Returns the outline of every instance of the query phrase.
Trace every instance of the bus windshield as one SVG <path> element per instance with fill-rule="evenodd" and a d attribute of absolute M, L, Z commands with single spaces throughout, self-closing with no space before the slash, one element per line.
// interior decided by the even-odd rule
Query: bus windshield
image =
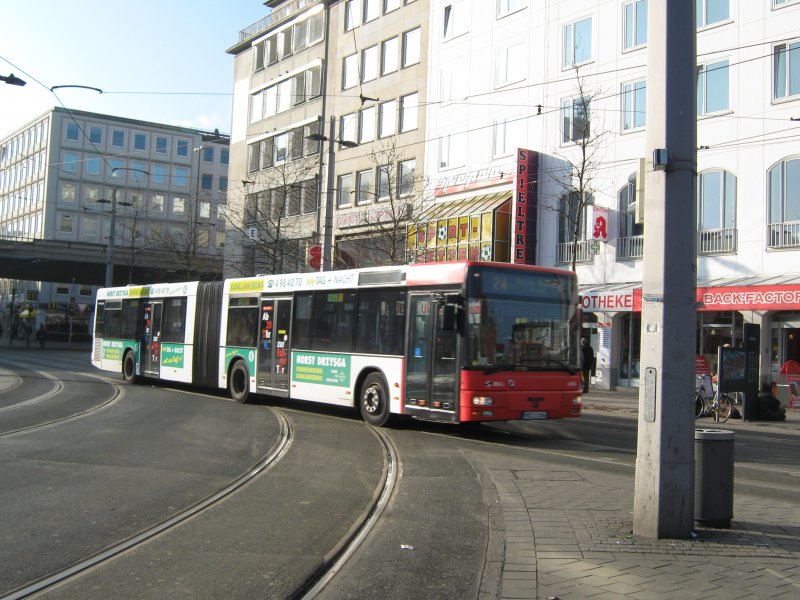
<path fill-rule="evenodd" d="M 470 270 L 467 285 L 465 332 L 466 344 L 465 367 L 474 369 L 543 371 L 564 370 L 574 372 L 578 370 L 577 343 L 579 326 L 575 276 L 544 273 L 476 267 Z"/>

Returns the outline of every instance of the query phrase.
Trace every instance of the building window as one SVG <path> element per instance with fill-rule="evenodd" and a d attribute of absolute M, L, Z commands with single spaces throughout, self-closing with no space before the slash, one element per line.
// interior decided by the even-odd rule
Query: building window
<path fill-rule="evenodd" d="M 97 145 L 102 144 L 102 135 L 103 131 L 100 126 L 89 126 L 89 139 L 92 144 Z"/>
<path fill-rule="evenodd" d="M 518 43 L 498 50 L 495 56 L 495 87 L 498 88 L 524 80 L 526 71 L 526 55 L 524 43 Z"/>
<path fill-rule="evenodd" d="M 787 44 L 782 44 L 775 46 L 773 56 L 774 84 L 773 99 L 785 98 L 800 94 L 800 41 Z"/>
<path fill-rule="evenodd" d="M 498 157 L 507 156 L 513 154 L 516 145 L 514 132 L 518 130 L 521 122 L 516 119 L 500 118 L 502 119 L 495 119 L 493 125 L 493 157 Z"/>
<path fill-rule="evenodd" d="M 696 0 L 696 24 L 698 28 L 706 26 L 729 19 L 729 0 Z"/>
<path fill-rule="evenodd" d="M 376 189 L 376 196 L 379 201 L 389 199 L 391 195 L 391 165 L 383 165 L 378 167 L 378 177 Z"/>
<path fill-rule="evenodd" d="M 619 237 L 624 238 L 635 237 L 643 235 L 643 224 L 636 222 L 636 204 L 637 200 L 636 187 L 636 174 L 634 173 L 628 179 L 628 183 L 620 191 L 618 195 L 619 229 Z"/>
<path fill-rule="evenodd" d="M 497 17 L 498 19 L 527 7 L 528 4 L 528 0 L 496 0 L 497 4 Z"/>
<path fill-rule="evenodd" d="M 78 173 L 78 161 L 80 160 L 80 156 L 74 152 L 64 152 L 62 161 L 61 166 L 61 170 L 67 173 Z"/>
<path fill-rule="evenodd" d="M 360 111 L 359 136 L 359 142 L 362 143 L 372 141 L 375 139 L 376 107 L 373 106 Z"/>
<path fill-rule="evenodd" d="M 396 130 L 397 110 L 397 100 L 390 100 L 379 105 L 379 129 L 378 134 L 381 139 L 395 134 Z"/>
<path fill-rule="evenodd" d="M 162 185 L 166 183 L 167 173 L 167 166 L 158 164 L 153 164 L 151 174 L 152 172 L 152 182 L 155 184 L 160 184 Z"/>
<path fill-rule="evenodd" d="M 372 189 L 374 186 L 374 172 L 371 168 L 367 170 L 359 171 L 356 174 L 356 185 L 357 189 L 356 194 L 356 204 L 365 204 L 370 202 L 374 193 Z"/>
<path fill-rule="evenodd" d="M 396 71 L 398 68 L 399 40 L 396 36 L 382 42 L 381 47 L 381 75 L 385 75 L 392 72 Z"/>
<path fill-rule="evenodd" d="M 588 239 L 587 233 L 589 216 L 589 212 L 591 209 L 591 200 L 589 199 L 582 203 L 580 201 L 580 193 L 576 192 L 571 192 L 566 194 L 560 199 L 559 222 L 559 244 L 567 244 L 573 242 L 576 238 L 580 241 L 584 241 Z"/>
<path fill-rule="evenodd" d="M 697 86 L 697 115 L 704 115 L 727 110 L 729 106 L 729 79 L 728 60 L 698 67 Z"/>
<path fill-rule="evenodd" d="M 562 118 L 563 122 L 562 137 L 562 143 L 576 142 L 590 137 L 590 127 L 589 108 L 590 98 L 585 97 L 565 100 L 562 103 Z"/>
<path fill-rule="evenodd" d="M 400 162 L 399 165 L 398 190 L 398 195 L 401 197 L 406 196 L 411 194 L 413 190 L 415 175 L 416 163 L 416 159 L 409 159 Z"/>
<path fill-rule="evenodd" d="M 62 233 L 73 233 L 73 219 L 71 215 L 61 215 L 59 222 L 59 231 Z"/>
<path fill-rule="evenodd" d="M 122 130 L 112 130 L 111 144 L 113 147 L 124 148 L 125 146 L 125 132 Z"/>
<path fill-rule="evenodd" d="M 402 66 L 406 67 L 420 62 L 421 30 L 419 27 L 403 33 L 403 43 Z"/>
<path fill-rule="evenodd" d="M 213 163 L 214 159 L 214 148 L 210 146 L 202 146 L 202 158 L 203 162 L 209 163 Z"/>
<path fill-rule="evenodd" d="M 380 0 L 362 0 L 363 4 L 363 23 L 373 20 L 379 17 Z"/>
<path fill-rule="evenodd" d="M 305 72 L 306 80 L 305 89 L 306 93 L 306 97 L 308 100 L 321 96 L 322 91 L 321 88 L 321 66 L 316 66 L 309 69 Z"/>
<path fill-rule="evenodd" d="M 563 66 L 570 67 L 584 63 L 591 60 L 592 40 L 592 19 L 589 17 L 565 25 L 563 31 L 563 51 L 564 55 Z"/>
<path fill-rule="evenodd" d="M 378 74 L 378 46 L 376 45 L 362 50 L 362 64 L 361 81 L 364 82 L 370 81 L 376 79 Z"/>
<path fill-rule="evenodd" d="M 358 54 L 354 54 L 343 58 L 343 70 L 342 89 L 345 90 L 355 87 L 358 83 Z"/>
<path fill-rule="evenodd" d="M 625 4 L 623 8 L 623 16 L 624 22 L 623 26 L 624 36 L 623 46 L 625 50 L 633 49 L 645 45 L 647 41 L 647 20 L 648 4 L 647 0 L 635 0 Z"/>
<path fill-rule="evenodd" d="M 76 199 L 76 195 L 77 188 L 76 184 L 72 183 L 67 183 L 65 182 L 61 184 L 61 200 L 66 203 L 70 204 L 74 204 Z"/>
<path fill-rule="evenodd" d="M 101 175 L 102 169 L 102 163 L 100 158 L 88 158 L 85 163 L 85 175 L 97 176 Z"/>
<path fill-rule="evenodd" d="M 74 122 L 68 122 L 66 125 L 65 139 L 69 141 L 79 141 L 80 131 L 78 125 Z"/>
<path fill-rule="evenodd" d="M 229 149 L 225 148 L 222 148 L 220 152 L 220 164 L 223 165 L 228 165 L 229 163 Z"/>
<path fill-rule="evenodd" d="M 338 176 L 337 191 L 337 207 L 348 206 L 352 203 L 351 194 L 353 190 L 353 174 L 347 174 Z"/>
<path fill-rule="evenodd" d="M 189 140 L 176 140 L 176 156 L 183 157 L 187 157 L 189 150 Z"/>
<path fill-rule="evenodd" d="M 211 203 L 208 201 L 201 201 L 199 208 L 199 217 L 206 219 L 210 218 L 211 210 Z"/>
<path fill-rule="evenodd" d="M 465 134 L 459 134 L 445 135 L 439 138 L 439 165 L 440 169 L 446 169 L 464 166 L 466 153 Z"/>
<path fill-rule="evenodd" d="M 165 137 L 157 136 L 155 140 L 155 152 L 159 154 L 167 154 L 168 146 L 168 139 Z"/>
<path fill-rule="evenodd" d="M 800 221 L 800 158 L 782 160 L 768 171 L 769 193 L 769 224 L 775 224 Z"/>
<path fill-rule="evenodd" d="M 727 229 L 732 229 L 736 227 L 736 178 L 731 172 L 719 170 L 700 173 L 697 178 L 698 230 Z"/>
<path fill-rule="evenodd" d="M 418 125 L 418 93 L 413 93 L 401 97 L 400 102 L 400 132 L 405 132 L 415 130 Z"/>
<path fill-rule="evenodd" d="M 137 151 L 146 151 L 147 147 L 147 139 L 146 134 L 140 133 L 134 133 L 134 140 L 133 149 Z"/>
<path fill-rule="evenodd" d="M 188 169 L 181 167 L 173 167 L 173 184 L 178 187 L 186 187 L 188 184 L 188 178 L 189 174 Z"/>
<path fill-rule="evenodd" d="M 401 0 L 383 0 L 383 10 L 384 14 L 388 13 L 401 7 Z"/>
<path fill-rule="evenodd" d="M 466 6 L 463 0 L 457 0 L 446 4 L 445 3 L 443 17 L 443 36 L 445 41 L 461 35 L 467 32 Z"/>
<path fill-rule="evenodd" d="M 172 202 L 172 215 L 185 215 L 185 199 L 181 197 L 173 197 Z"/>
<path fill-rule="evenodd" d="M 356 113 L 350 113 L 352 114 L 342 115 L 340 122 L 340 133 L 339 138 L 341 141 L 356 142 L 356 128 L 357 124 L 356 117 Z"/>
<path fill-rule="evenodd" d="M 774 8 L 778 8 L 796 3 L 796 2 L 800 1 L 800 0 L 773 0 L 773 6 Z"/>
<path fill-rule="evenodd" d="M 154 213 L 163 213 L 164 210 L 165 198 L 163 194 L 153 194 L 151 200 L 150 211 Z"/>
<path fill-rule="evenodd" d="M 125 162 L 120 159 L 109 159 L 108 162 L 109 171 L 108 176 L 114 179 L 125 179 Z"/>
<path fill-rule="evenodd" d="M 201 174 L 201 190 L 211 191 L 213 186 L 213 174 Z"/>
<path fill-rule="evenodd" d="M 348 0 L 345 2 L 344 13 L 344 31 L 350 31 L 358 25 L 357 18 L 356 4 L 357 0 Z"/>
<path fill-rule="evenodd" d="M 219 176 L 218 181 L 218 191 L 221 192 L 227 192 L 228 190 L 228 177 L 226 176 Z"/>
<path fill-rule="evenodd" d="M 645 79 L 625 84 L 622 85 L 622 127 L 623 131 L 627 131 L 644 127 L 646 124 L 646 81 Z"/>

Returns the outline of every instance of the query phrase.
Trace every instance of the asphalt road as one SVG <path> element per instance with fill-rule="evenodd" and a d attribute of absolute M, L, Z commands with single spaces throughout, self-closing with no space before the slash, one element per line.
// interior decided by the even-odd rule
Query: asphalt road
<path fill-rule="evenodd" d="M 73 565 L 180 513 L 244 475 L 284 439 L 288 448 L 271 466 L 225 498 L 164 532 L 49 589 L 42 596 L 50 598 L 282 598 L 291 596 L 329 561 L 373 506 L 387 475 L 387 456 L 378 434 L 342 409 L 282 403 L 238 405 L 219 395 L 157 385 L 127 385 L 92 369 L 85 353 L 49 350 L 43 352 L 0 349 L 0 496 L 4 514 L 0 530 L 0 598 L 13 597 L 12 591 Z M 322 598 L 497 598 L 503 547 L 497 491 L 484 465 L 505 461 L 523 465 L 545 459 L 630 474 L 635 460 L 636 420 L 629 416 L 591 411 L 579 419 L 539 423 L 507 423 L 461 427 L 403 421 L 384 431 L 397 453 L 397 485 L 369 534 L 317 597 Z M 799 435 L 750 430 L 737 432 L 736 485 L 756 495 L 779 495 L 800 501 Z"/>

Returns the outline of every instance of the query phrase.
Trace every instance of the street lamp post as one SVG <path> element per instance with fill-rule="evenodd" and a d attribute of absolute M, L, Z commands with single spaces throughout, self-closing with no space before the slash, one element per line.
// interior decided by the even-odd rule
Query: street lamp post
<path fill-rule="evenodd" d="M 106 260 L 105 271 L 105 287 L 113 287 L 113 256 L 116 232 L 117 197 L 118 185 L 114 184 L 112 191 L 112 198 L 110 201 L 106 199 L 99 199 L 95 202 L 102 203 L 111 203 L 110 218 L 110 225 Z M 113 178 L 116 171 L 131 171 L 145 174 L 149 176 L 149 172 L 145 170 L 127 167 L 114 167 L 111 172 Z M 124 206 L 132 206 L 131 202 L 123 201 L 118 204 Z"/>
<path fill-rule="evenodd" d="M 344 147 L 351 148 L 358 146 L 356 142 L 345 140 L 335 140 L 335 134 L 336 118 L 332 116 L 330 120 L 328 137 L 322 134 L 312 134 L 305 137 L 313 141 L 323 141 L 328 143 L 327 156 L 327 186 L 325 204 L 325 211 L 321 271 L 332 270 L 333 238 L 333 198 L 335 191 L 335 153 L 334 144 L 337 143 Z"/>
<path fill-rule="evenodd" d="M 28 82 L 17 77 L 12 73 L 7 76 L 0 75 L 0 80 L 10 85 L 23 86 Z"/>

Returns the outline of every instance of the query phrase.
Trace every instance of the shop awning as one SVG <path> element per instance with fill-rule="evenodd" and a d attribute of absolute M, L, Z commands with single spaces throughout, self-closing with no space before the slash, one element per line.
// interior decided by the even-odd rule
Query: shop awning
<path fill-rule="evenodd" d="M 456 217 L 479 214 L 493 210 L 497 208 L 507 201 L 511 199 L 513 195 L 511 191 L 504 191 L 491 194 L 470 197 L 466 199 L 455 201 L 439 201 L 424 211 L 420 217 L 419 221 L 423 222 Z"/>

